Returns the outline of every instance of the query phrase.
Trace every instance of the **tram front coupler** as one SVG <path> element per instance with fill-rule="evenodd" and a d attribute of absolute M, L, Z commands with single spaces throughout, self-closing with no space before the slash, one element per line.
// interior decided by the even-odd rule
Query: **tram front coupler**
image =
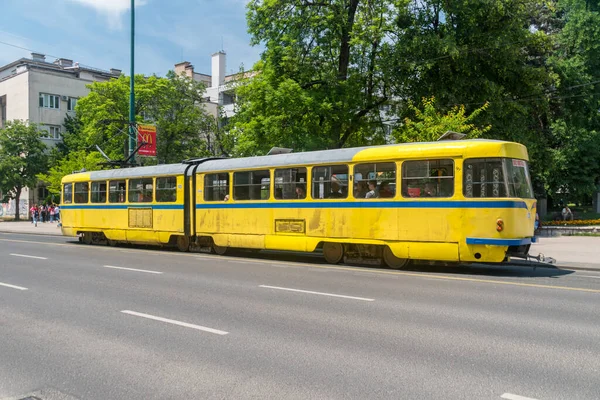
<path fill-rule="evenodd" d="M 539 252 L 538 256 L 534 256 L 530 254 L 527 254 L 526 259 L 529 261 L 536 261 L 540 263 L 550 264 L 552 265 L 556 264 L 556 260 L 555 259 L 551 257 L 547 257 L 543 254 Z"/>

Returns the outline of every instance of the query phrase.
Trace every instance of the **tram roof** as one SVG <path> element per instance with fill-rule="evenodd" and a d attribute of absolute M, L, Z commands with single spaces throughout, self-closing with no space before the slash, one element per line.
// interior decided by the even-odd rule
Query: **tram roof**
<path fill-rule="evenodd" d="M 196 172 L 222 171 L 276 167 L 298 165 L 312 165 L 349 162 L 384 161 L 388 160 L 433 157 L 503 157 L 527 158 L 527 152 L 524 146 L 516 143 L 503 141 L 482 139 L 467 140 L 407 143 L 316 151 L 229 159 L 215 159 L 204 161 L 197 166 Z M 163 176 L 184 174 L 189 164 L 179 163 L 153 166 L 129 168 L 78 173 L 69 177 L 68 181 L 87 180 L 114 179 L 144 176 Z M 194 168 L 190 167 L 187 174 L 191 174 Z"/>

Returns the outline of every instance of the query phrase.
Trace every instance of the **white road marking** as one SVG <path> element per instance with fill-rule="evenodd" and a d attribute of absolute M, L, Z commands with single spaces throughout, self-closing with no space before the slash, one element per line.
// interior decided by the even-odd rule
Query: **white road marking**
<path fill-rule="evenodd" d="M 121 310 L 122 313 L 136 316 L 149 319 L 181 326 L 186 327 L 219 335 L 227 335 L 229 332 L 214 329 L 198 325 L 188 323 L 174 320 L 155 316 L 128 310 Z"/>
<path fill-rule="evenodd" d="M 267 288 L 281 290 L 296 292 L 312 294 L 327 296 L 334 297 L 344 298 L 357 300 L 368 301 L 374 301 L 374 299 L 359 297 L 327 293 L 311 291 L 303 290 L 288 288 L 272 286 L 265 285 L 261 285 L 258 287 Z"/>
<path fill-rule="evenodd" d="M 575 275 L 581 277 L 593 278 L 600 279 L 600 276 L 596 276 L 582 275 L 577 275 L 579 274 Z"/>
<path fill-rule="evenodd" d="M 0 282 L 0 286 L 11 288 L 24 291 L 29 289 L 27 289 L 27 288 L 14 285 L 3 283 Z"/>
<path fill-rule="evenodd" d="M 21 254 L 11 253 L 10 255 L 12 256 L 28 258 L 39 259 L 43 260 L 47 260 L 47 258 L 45 257 L 33 256 L 29 255 L 25 255 Z"/>
<path fill-rule="evenodd" d="M 531 398 L 509 393 L 503 393 L 505 394 L 501 395 L 501 398 L 509 400 L 537 400 L 533 398 Z"/>
<path fill-rule="evenodd" d="M 125 270 L 131 271 L 148 273 L 155 274 L 163 274 L 163 272 L 147 270 L 138 269 L 122 267 L 106 265 L 105 265 L 102 267 L 106 268 Z"/>

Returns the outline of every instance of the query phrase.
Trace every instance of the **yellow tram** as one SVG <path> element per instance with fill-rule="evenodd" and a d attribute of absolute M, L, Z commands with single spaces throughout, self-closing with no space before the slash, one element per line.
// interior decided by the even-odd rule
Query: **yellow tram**
<path fill-rule="evenodd" d="M 392 268 L 402 268 L 410 260 L 430 260 L 450 262 L 501 262 L 512 256 L 525 256 L 533 239 L 536 206 L 527 165 L 528 155 L 525 146 L 516 143 L 488 140 L 462 140 L 428 143 L 400 144 L 231 159 L 196 159 L 177 164 L 78 173 L 63 177 L 61 210 L 63 235 L 78 236 L 86 244 L 116 244 L 120 242 L 177 246 L 181 251 L 198 250 L 223 254 L 230 248 L 282 250 L 308 252 L 322 249 L 324 256 L 329 263 L 356 260 L 363 263 L 383 262 Z"/>

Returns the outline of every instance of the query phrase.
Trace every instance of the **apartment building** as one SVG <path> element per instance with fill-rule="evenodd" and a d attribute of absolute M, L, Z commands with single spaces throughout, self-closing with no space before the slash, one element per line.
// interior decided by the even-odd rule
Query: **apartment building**
<path fill-rule="evenodd" d="M 4 126 L 8 120 L 22 120 L 37 124 L 44 133 L 44 141 L 50 148 L 61 140 L 61 134 L 64 130 L 63 124 L 66 116 L 73 112 L 78 99 L 88 94 L 89 89 L 85 86 L 95 81 L 106 81 L 121 74 L 121 70 L 115 69 L 106 71 L 81 65 L 65 58 L 60 58 L 49 62 L 44 54 L 32 53 L 30 58 L 22 58 L 0 68 L 0 129 Z M 38 203 L 46 197 L 48 193 L 44 187 L 40 186 L 34 189 L 24 189 L 21 198 L 19 207 L 21 216 L 26 216 L 31 204 Z M 0 212 L 5 215 L 14 215 L 16 204 L 8 203 L 2 205 Z"/>

